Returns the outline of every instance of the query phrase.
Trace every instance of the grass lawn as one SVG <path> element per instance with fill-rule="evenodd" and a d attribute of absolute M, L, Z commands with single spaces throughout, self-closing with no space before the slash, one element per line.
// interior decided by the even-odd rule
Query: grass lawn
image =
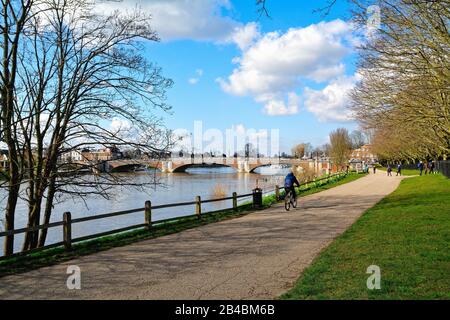
<path fill-rule="evenodd" d="M 407 176 L 420 175 L 420 171 L 417 169 L 402 169 L 401 173 L 402 173 L 403 176 Z M 394 166 L 392 169 L 392 175 L 396 176 L 396 170 L 397 170 Z M 382 167 L 383 168 L 378 168 L 378 170 L 384 171 L 388 170 L 386 168 Z M 425 170 L 423 173 L 424 174 Z"/>
<path fill-rule="evenodd" d="M 364 213 L 362 217 L 320 254 L 306 270 L 292 289 L 280 298 L 285 299 L 450 299 L 450 180 L 440 175 L 429 175 L 420 177 L 413 177 L 403 180 L 397 190 L 382 200 L 375 206 Z M 367 279 L 370 275 L 365 273 L 369 265 L 378 265 L 381 270 L 381 290 L 368 290 L 366 284 Z"/>
<path fill-rule="evenodd" d="M 127 245 L 137 241 L 154 238 L 178 232 L 203 225 L 228 219 L 240 217 L 254 211 L 252 204 L 247 202 L 240 205 L 237 211 L 229 210 L 223 210 L 207 214 L 203 214 L 201 219 L 194 218 L 184 218 L 159 225 L 155 225 L 150 231 L 143 228 L 123 233 L 99 238 L 92 240 L 74 244 L 72 251 L 67 251 L 61 247 L 48 249 L 20 256 L 14 256 L 0 260 L 0 277 L 10 274 L 23 272 L 37 268 L 58 263 L 81 256 L 86 255 L 105 250 L 115 247 Z M 323 181 L 309 184 L 308 187 L 302 186 L 299 191 L 299 197 L 322 191 L 345 183 L 353 181 L 364 176 L 364 174 L 349 174 L 338 179 L 330 180 L 327 184 Z M 278 202 L 273 194 L 263 197 L 263 203 L 264 207 L 269 207 Z"/>

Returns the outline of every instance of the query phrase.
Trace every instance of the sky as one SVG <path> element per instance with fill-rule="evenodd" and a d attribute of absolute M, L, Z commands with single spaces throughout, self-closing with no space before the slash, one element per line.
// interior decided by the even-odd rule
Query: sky
<path fill-rule="evenodd" d="M 283 1 L 267 0 L 267 7 L 270 17 L 259 14 L 254 0 L 125 0 L 102 4 L 120 9 L 137 5 L 152 15 L 152 25 L 161 38 L 161 42 L 150 42 L 145 45 L 145 57 L 162 67 L 163 75 L 174 80 L 174 86 L 167 93 L 169 103 L 173 108 L 171 114 L 161 114 L 167 127 L 173 129 L 182 128 L 193 131 L 195 121 L 202 121 L 203 129 L 215 128 L 224 131 L 230 128 L 265 130 L 280 129 L 280 150 L 288 153 L 293 145 L 306 141 L 316 146 L 327 143 L 329 132 L 339 127 L 347 127 L 350 131 L 358 128 L 347 108 L 349 103 L 348 94 L 358 77 L 355 71 L 355 46 L 359 40 L 348 21 L 348 11 L 346 1 L 339 1 L 326 18 L 313 10 L 326 6 L 326 1 L 287 0 Z"/>

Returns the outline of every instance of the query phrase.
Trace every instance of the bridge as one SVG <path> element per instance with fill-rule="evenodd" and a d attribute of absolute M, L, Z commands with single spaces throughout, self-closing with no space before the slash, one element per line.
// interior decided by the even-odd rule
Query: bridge
<path fill-rule="evenodd" d="M 202 158 L 198 157 L 192 158 L 188 158 L 154 159 L 121 159 L 105 161 L 99 163 L 98 169 L 103 172 L 110 172 L 131 171 L 138 167 L 154 168 L 159 170 L 164 173 L 168 173 L 185 172 L 188 168 L 199 167 L 229 167 L 234 168 L 237 172 L 254 173 L 257 168 L 273 165 L 279 165 L 287 167 L 291 167 L 295 166 L 299 167 L 313 169 L 317 172 L 329 173 L 332 168 L 328 160 L 307 160 L 279 158 L 238 158 L 214 157 Z"/>

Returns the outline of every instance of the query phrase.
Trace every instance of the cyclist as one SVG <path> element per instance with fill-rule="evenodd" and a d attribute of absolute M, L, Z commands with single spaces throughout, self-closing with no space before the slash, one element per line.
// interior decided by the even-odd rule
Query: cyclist
<path fill-rule="evenodd" d="M 286 195 L 291 191 L 294 199 L 295 201 L 296 197 L 295 184 L 298 188 L 300 185 L 297 179 L 293 173 L 291 170 L 285 178 L 285 187 Z"/>

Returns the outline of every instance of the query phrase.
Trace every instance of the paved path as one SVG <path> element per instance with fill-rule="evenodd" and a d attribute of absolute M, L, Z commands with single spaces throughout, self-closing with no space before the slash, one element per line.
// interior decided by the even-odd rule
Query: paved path
<path fill-rule="evenodd" d="M 388 177 L 380 172 L 357 180 L 301 199 L 297 210 L 287 213 L 280 204 L 266 210 L 250 214 L 240 218 L 207 225 L 178 233 L 117 248 L 83 257 L 57 265 L 43 268 L 22 274 L 0 278 L 0 299 L 68 299 L 72 298 L 91 299 L 270 299 L 280 295 L 292 287 L 304 268 L 309 265 L 315 256 L 337 236 L 345 230 L 367 209 L 397 188 L 402 177 Z M 68 290 L 66 284 L 68 265 L 77 265 L 81 268 L 82 290 Z"/>

